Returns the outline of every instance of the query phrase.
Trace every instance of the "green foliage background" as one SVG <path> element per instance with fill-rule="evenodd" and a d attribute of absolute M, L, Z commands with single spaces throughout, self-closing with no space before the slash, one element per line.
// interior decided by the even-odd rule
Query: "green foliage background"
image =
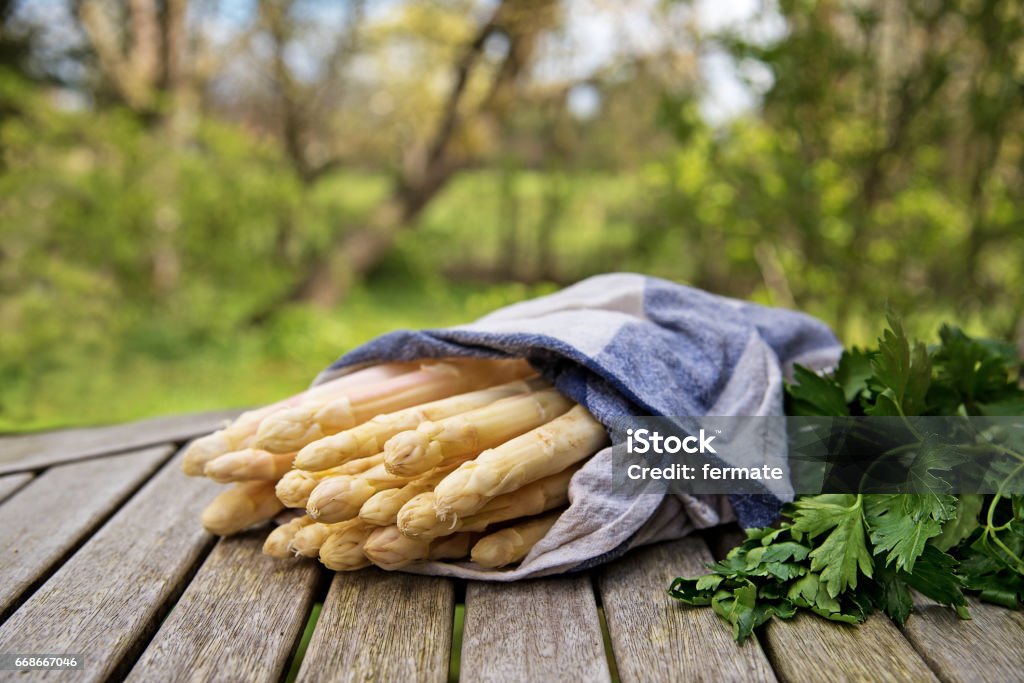
<path fill-rule="evenodd" d="M 784 2 L 777 7 L 788 28 L 782 40 L 764 46 L 727 33 L 706 38 L 739 63 L 758 62 L 774 76 L 759 107 L 722 125 L 711 125 L 699 114 L 700 90 L 691 83 L 646 82 L 634 71 L 601 84 L 604 106 L 596 118 L 568 122 L 566 138 L 546 146 L 553 123 L 527 100 L 483 161 L 458 174 L 343 303 L 330 312 L 283 296 L 337 234 L 354 229 L 387 193 L 395 170 L 386 163 L 344 164 L 313 184 L 301 182 L 279 140 L 229 116 L 202 115 L 186 145 L 130 108 L 98 99 L 85 107 L 58 106 L 49 84 L 8 62 L 0 75 L 0 431 L 125 420 L 155 414 L 266 402 L 297 390 L 341 352 L 388 330 L 462 323 L 501 305 L 547 292 L 592 273 L 637 270 L 764 303 L 802 308 L 828 321 L 850 344 L 874 340 L 888 306 L 904 313 L 910 333 L 930 338 L 942 319 L 953 319 L 970 333 L 1011 338 L 1022 333 L 1024 242 L 1024 10 L 1012 1 L 912 3 L 905 19 L 918 35 L 935 35 L 904 60 L 872 49 L 868 38 L 885 23 L 883 3 Z"/>

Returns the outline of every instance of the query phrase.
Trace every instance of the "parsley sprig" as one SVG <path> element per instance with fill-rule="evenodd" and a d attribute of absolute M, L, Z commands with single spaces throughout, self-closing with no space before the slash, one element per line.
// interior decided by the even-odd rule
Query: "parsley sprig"
<path fill-rule="evenodd" d="M 825 494 L 801 497 L 783 510 L 785 519 L 779 526 L 746 530 L 746 540 L 702 577 L 674 579 L 668 594 L 688 605 L 709 605 L 732 626 L 734 638 L 741 642 L 772 617 L 790 619 L 802 608 L 830 620 L 858 624 L 878 608 L 902 626 L 913 610 L 912 589 L 955 610 L 961 618 L 969 619 L 965 593 L 976 593 L 981 600 L 1017 609 L 1024 603 L 1024 496 L 1004 493 L 1002 487 L 1024 476 L 1024 444 L 1002 442 L 988 434 L 977 434 L 985 447 L 998 449 L 1016 463 L 1004 476 L 999 492 L 991 495 L 909 494 Z M 921 415 L 950 416 L 1024 415 L 1024 393 L 1017 351 L 1011 344 L 971 338 L 955 327 L 943 326 L 938 346 L 930 348 L 920 341 L 910 341 L 899 320 L 892 317 L 875 350 L 848 349 L 831 375 L 823 376 L 798 366 L 786 396 L 787 414 L 803 416 L 880 416 L 901 418 L 920 447 L 926 440 L 908 418 Z M 931 476 L 931 468 L 942 465 L 940 452 L 931 457 L 921 476 Z"/>

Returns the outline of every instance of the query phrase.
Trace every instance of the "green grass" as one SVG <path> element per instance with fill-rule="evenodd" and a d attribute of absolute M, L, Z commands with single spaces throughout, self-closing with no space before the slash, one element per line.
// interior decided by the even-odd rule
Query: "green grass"
<path fill-rule="evenodd" d="M 34 376 L 31 382 L 5 397 L 2 405 L 11 406 L 9 413 L 0 413 L 0 432 L 13 432 L 128 421 L 158 415 L 265 404 L 302 390 L 323 369 L 343 353 L 384 333 L 400 329 L 420 329 L 468 322 L 493 309 L 548 290 L 514 285 L 471 288 L 435 287 L 428 283 L 415 286 L 384 281 L 373 289 L 357 292 L 340 308 L 332 312 L 300 307 L 290 308 L 265 327 L 213 340 L 174 342 L 170 349 L 133 338 L 111 340 L 111 354 L 92 355 L 89 349 L 77 349 L 70 341 L 60 364 Z"/>
<path fill-rule="evenodd" d="M 486 287 L 456 287 L 424 281 L 417 285 L 386 280 L 372 289 L 360 291 L 338 310 L 328 312 L 302 307 L 288 309 L 267 326 L 213 340 L 169 342 L 170 349 L 133 338 L 112 340 L 111 353 L 94 355 L 90 349 L 78 349 L 70 342 L 63 362 L 36 375 L 28 385 L 13 388 L 0 405 L 10 407 L 8 413 L 0 412 L 0 432 L 18 432 L 63 427 L 123 422 L 159 415 L 266 404 L 305 389 L 317 373 L 346 351 L 389 331 L 446 326 L 467 322 L 501 306 L 549 291 L 551 286 L 498 285 Z M 932 338 L 944 316 L 923 311 L 908 317 L 908 327 L 921 338 Z M 883 321 L 856 319 L 847 342 L 861 345 L 872 342 Z M 969 333 L 982 334 L 986 331 L 981 320 L 962 321 Z"/>
<path fill-rule="evenodd" d="M 619 674 L 613 652 L 610 634 L 607 623 L 605 612 L 603 606 L 599 606 L 598 611 L 599 621 L 602 634 L 602 639 L 610 674 L 611 679 L 613 683 L 618 683 L 620 680 Z"/>
<path fill-rule="evenodd" d="M 264 404 L 302 390 L 318 372 L 343 353 L 384 333 L 403 328 L 430 328 L 467 322 L 504 305 L 554 290 L 552 285 L 471 285 L 459 268 L 493 272 L 504 263 L 510 214 L 514 216 L 518 247 L 516 262 L 522 278 L 535 279 L 547 209 L 555 192 L 565 194 L 550 243 L 559 277 L 571 279 L 601 271 L 636 268 L 671 278 L 684 278 L 686 269 L 677 263 L 666 270 L 622 260 L 637 227 L 637 206 L 645 202 L 643 174 L 575 173 L 570 176 L 521 170 L 512 181 L 499 170 L 481 170 L 461 174 L 429 207 L 417 229 L 403 232 L 392 255 L 368 282 L 336 310 L 326 311 L 289 305 L 260 328 L 238 328 L 248 307 L 279 285 L 287 270 L 276 261 L 278 273 L 252 279 L 251 271 L 222 273 L 199 286 L 179 292 L 152 306 L 93 296 L 91 278 L 81 283 L 66 273 L 61 286 L 88 290 L 66 300 L 39 289 L 37 300 L 27 296 L 24 311 L 7 321 L 0 299 L 0 351 L 0 433 L 128 421 L 157 415 Z M 354 223 L 387 191 L 388 181 L 382 174 L 342 173 L 327 180 L 310 199 L 313 209 L 346 225 Z M 938 302 L 901 313 L 911 334 L 930 340 L 943 320 L 955 321 L 973 335 L 991 335 L 996 314 L 956 316 L 950 304 Z M 845 344 L 870 345 L 884 324 L 885 302 L 857 301 L 843 335 Z M 325 249 L 329 238 L 325 221 L 310 220 L 304 237 Z M 808 312 L 830 322 L 836 304 L 827 298 L 807 304 Z M 766 304 L 776 303 L 765 289 L 738 294 Z M 234 265 L 228 250 L 210 263 L 213 270 Z"/>
<path fill-rule="evenodd" d="M 313 606 L 297 648 L 291 662 L 285 679 L 285 683 L 293 683 L 297 678 L 303 660 L 322 610 L 323 604 L 317 601 Z"/>
<path fill-rule="evenodd" d="M 457 683 L 460 677 L 461 655 L 465 618 L 465 605 L 461 603 L 455 605 L 451 649 L 449 664 L 448 683 Z"/>

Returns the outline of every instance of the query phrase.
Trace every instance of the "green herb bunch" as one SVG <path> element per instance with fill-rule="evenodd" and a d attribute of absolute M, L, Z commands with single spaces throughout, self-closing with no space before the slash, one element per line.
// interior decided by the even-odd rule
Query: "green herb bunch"
<path fill-rule="evenodd" d="M 732 624 L 735 640 L 742 642 L 771 617 L 789 619 L 803 608 L 830 620 L 858 624 L 879 608 L 901 626 L 913 610 L 912 589 L 937 602 L 954 608 L 961 618 L 969 618 L 965 593 L 977 593 L 982 600 L 1017 609 L 1024 600 L 1024 496 L 1003 493 L 1002 484 L 994 495 L 915 494 L 825 494 L 801 497 L 784 509 L 784 521 L 776 527 L 747 529 L 746 540 L 723 560 L 709 566 L 710 574 L 696 578 L 677 578 L 668 589 L 671 596 L 689 605 L 711 605 L 717 614 Z M 833 374 L 824 377 L 798 366 L 786 396 L 786 413 L 799 416 L 878 416 L 904 418 L 912 416 L 1024 416 L 1024 401 L 1017 350 L 1011 344 L 970 338 L 958 329 L 946 326 L 940 332 L 941 343 L 933 348 L 908 339 L 898 319 L 891 318 L 876 350 L 847 350 Z M 994 444 L 1013 464 L 1002 477 L 1003 486 L 1024 477 L 1024 447 L 1012 442 Z M 941 455 L 929 461 L 923 471 L 930 473 L 944 466 Z"/>

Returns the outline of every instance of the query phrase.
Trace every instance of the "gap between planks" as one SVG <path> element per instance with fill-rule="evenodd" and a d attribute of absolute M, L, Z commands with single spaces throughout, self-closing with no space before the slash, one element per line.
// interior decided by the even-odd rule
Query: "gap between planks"
<path fill-rule="evenodd" d="M 657 544 L 639 549 L 598 570 L 598 584 L 619 678 L 626 683 L 645 681 L 775 681 L 775 676 L 765 654 L 754 639 L 741 646 L 733 641 L 728 627 L 708 608 L 692 608 L 680 604 L 667 595 L 667 589 L 674 577 L 698 575 L 706 571 L 704 565 L 713 559 L 707 545 L 700 537 L 692 536 L 680 540 Z"/>
<path fill-rule="evenodd" d="M 372 567 L 354 572 L 339 572 L 334 575 L 318 621 L 298 675 L 298 680 L 317 683 L 335 681 L 422 681 L 444 683 L 448 676 L 454 615 L 454 582 L 450 579 L 389 572 Z"/>
<path fill-rule="evenodd" d="M 12 474 L 4 476 L 0 476 L 0 502 L 4 501 L 32 480 L 34 476 L 32 473 L 20 473 L 18 474 Z"/>
<path fill-rule="evenodd" d="M 890 620 L 877 612 L 863 624 L 856 627 L 826 620 L 809 613 L 801 612 L 791 621 L 774 619 L 760 629 L 758 635 L 776 673 L 785 681 L 816 683 L 823 679 L 841 681 L 859 680 L 870 681 L 936 681 L 934 674 Z M 728 551 L 742 542 L 746 535 L 738 525 L 729 525 L 710 541 L 717 559 L 723 559 Z"/>
<path fill-rule="evenodd" d="M 0 607 L 0 623 L 7 617 L 28 593 L 37 586 L 97 528 L 165 462 L 174 450 L 169 445 L 55 467 L 34 479 L 0 506 Z"/>
<path fill-rule="evenodd" d="M 1024 679 L 1024 612 L 981 602 L 974 598 L 968 598 L 971 620 L 962 620 L 949 608 L 935 603 L 919 594 L 914 594 L 914 611 L 903 628 L 903 633 L 917 651 L 942 680 L 954 683 L 966 683 L 979 680 L 1006 681 Z"/>
<path fill-rule="evenodd" d="M 169 680 L 213 680 L 227 670 L 234 680 L 277 682 L 285 674 L 310 612 L 321 574 L 316 562 L 284 561 L 262 555 L 262 547 L 267 529 L 263 527 L 243 535 L 220 540 L 206 559 L 127 677 L 129 681 Z"/>
<path fill-rule="evenodd" d="M 825 677 L 841 680 L 936 680 L 936 674 L 944 681 L 967 683 L 976 680 L 1014 680 L 1024 668 L 1024 614 L 971 600 L 973 621 L 960 621 L 952 610 L 916 595 L 914 610 L 902 632 L 881 612 L 874 614 L 865 624 L 856 627 L 827 621 L 805 613 L 788 623 L 775 621 L 761 630 L 776 671 L 790 680 L 810 681 Z M 711 544 L 719 560 L 745 537 L 741 529 L 733 526 Z M 791 652 L 810 653 L 794 661 Z"/>
<path fill-rule="evenodd" d="M 0 652 L 54 652 L 82 654 L 85 666 L 75 672 L 77 681 L 102 681 L 121 678 L 148 641 L 212 545 L 214 539 L 201 528 L 198 515 L 219 488 L 210 481 L 185 477 L 180 471 L 181 453 L 174 457 L 129 500 L 0 627 Z M 22 676 L 24 680 L 44 679 L 47 673 L 35 671 Z"/>

